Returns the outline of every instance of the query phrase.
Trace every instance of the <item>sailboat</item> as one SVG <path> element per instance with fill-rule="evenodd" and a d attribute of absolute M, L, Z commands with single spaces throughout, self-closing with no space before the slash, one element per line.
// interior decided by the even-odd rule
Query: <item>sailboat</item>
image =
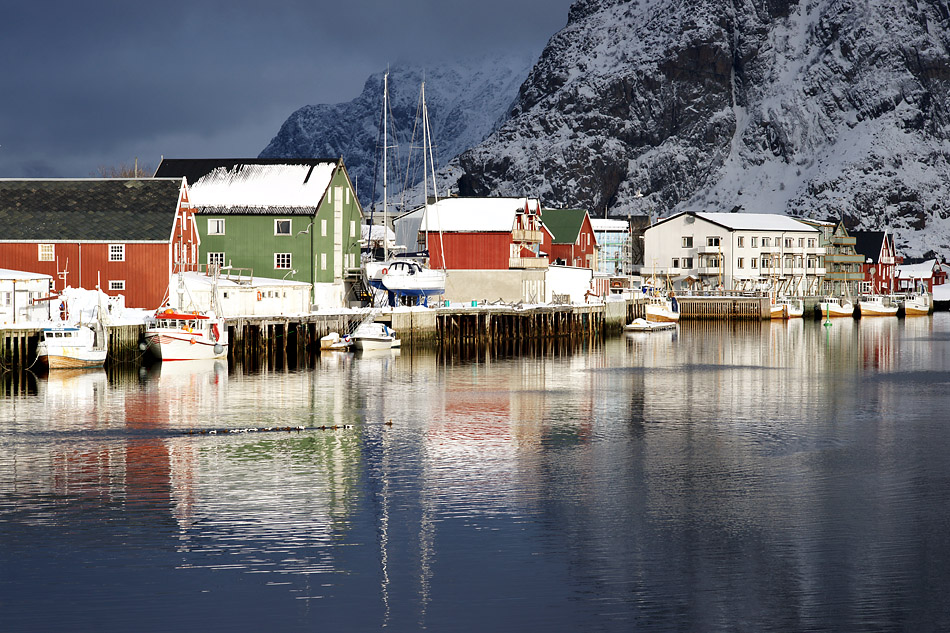
<path fill-rule="evenodd" d="M 366 262 L 363 267 L 365 280 L 368 286 L 387 292 L 392 305 L 398 305 L 402 297 L 415 297 L 424 305 L 428 305 L 428 298 L 445 294 L 446 271 L 432 270 L 418 261 L 408 258 L 389 258 L 388 238 L 383 239 L 384 258 L 382 262 Z M 420 97 L 423 141 L 424 179 L 423 193 L 428 206 L 428 169 L 431 164 L 433 185 L 435 189 L 434 164 L 431 153 L 431 135 L 427 108 L 425 100 L 425 85 L 423 81 Z M 384 225 L 388 234 L 388 154 L 388 73 L 385 73 L 383 85 L 383 205 Z"/>

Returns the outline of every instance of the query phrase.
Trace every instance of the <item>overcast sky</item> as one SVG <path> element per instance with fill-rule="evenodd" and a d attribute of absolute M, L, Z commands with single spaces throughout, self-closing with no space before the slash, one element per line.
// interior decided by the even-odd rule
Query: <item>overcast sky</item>
<path fill-rule="evenodd" d="M 0 18 L 0 177 L 89 177 L 101 167 L 130 163 L 136 158 L 154 168 L 162 157 L 256 157 L 291 113 L 302 105 L 350 101 L 358 95 L 367 77 L 396 61 L 459 58 L 485 51 L 539 54 L 548 39 L 565 25 L 572 0 L 350 0 L 343 2 L 292 0 L 163 1 L 153 3 L 107 0 L 17 0 L 6 3 Z"/>

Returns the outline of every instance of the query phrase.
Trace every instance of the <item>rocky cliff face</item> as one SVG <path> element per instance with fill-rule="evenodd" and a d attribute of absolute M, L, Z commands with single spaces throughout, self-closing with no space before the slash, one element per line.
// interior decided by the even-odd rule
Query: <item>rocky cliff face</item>
<path fill-rule="evenodd" d="M 522 86 L 506 122 L 483 142 L 457 157 L 442 173 L 443 182 L 465 195 L 539 195 L 547 205 L 584 206 L 599 215 L 667 214 L 684 208 L 786 213 L 817 218 L 844 218 L 849 228 L 890 229 L 906 255 L 950 251 L 950 212 L 946 203 L 950 189 L 950 9 L 944 0 L 580 0 L 572 6 L 567 27 L 554 36 Z"/>
<path fill-rule="evenodd" d="M 440 167 L 463 151 L 483 140 L 504 117 L 535 60 L 524 58 L 484 58 L 425 68 L 409 65 L 395 65 L 390 69 L 389 84 L 391 111 L 389 146 L 389 194 L 395 198 L 405 185 L 410 148 L 422 80 L 426 80 L 426 98 L 434 141 L 435 162 Z M 376 184 L 376 199 L 381 198 L 381 126 L 383 73 L 377 73 L 368 79 L 361 94 L 350 102 L 332 105 L 308 105 L 294 112 L 282 126 L 278 134 L 260 154 L 261 158 L 313 157 L 327 158 L 343 158 L 351 177 L 355 177 L 361 201 L 366 205 L 373 199 L 374 173 Z M 421 180 L 421 150 L 416 148 L 408 184 Z M 422 143 L 417 133 L 415 144 Z"/>

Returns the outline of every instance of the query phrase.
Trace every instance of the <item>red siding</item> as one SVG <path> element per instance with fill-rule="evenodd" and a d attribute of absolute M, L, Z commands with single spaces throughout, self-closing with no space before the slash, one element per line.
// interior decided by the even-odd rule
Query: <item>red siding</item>
<path fill-rule="evenodd" d="M 493 232 L 491 233 L 443 233 L 441 239 L 445 249 L 445 268 L 463 270 L 508 269 L 510 261 L 510 247 L 512 239 L 511 233 Z M 442 254 L 439 233 L 429 233 L 430 268 L 442 268 Z"/>
<path fill-rule="evenodd" d="M 125 262 L 108 262 L 109 243 L 55 243 L 54 248 L 55 261 L 38 261 L 38 243 L 0 243 L 0 268 L 47 274 L 53 277 L 54 290 L 61 291 L 67 286 L 93 289 L 99 283 L 103 292 L 111 296 L 124 294 L 126 306 L 140 308 L 156 308 L 160 306 L 168 285 L 168 256 L 169 247 L 167 243 L 138 243 L 125 245 Z M 110 280 L 125 280 L 125 290 L 109 291 Z M 58 275 L 61 271 L 66 271 L 65 280 Z"/>

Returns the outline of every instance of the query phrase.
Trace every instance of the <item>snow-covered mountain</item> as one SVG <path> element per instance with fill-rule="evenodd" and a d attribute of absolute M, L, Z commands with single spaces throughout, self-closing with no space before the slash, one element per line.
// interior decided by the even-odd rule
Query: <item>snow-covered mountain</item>
<path fill-rule="evenodd" d="M 397 64 L 389 69 L 389 89 L 391 113 L 389 145 L 389 194 L 396 203 L 407 178 L 407 167 L 423 77 L 426 85 L 426 100 L 434 144 L 433 151 L 436 165 L 442 167 L 452 158 L 481 141 L 502 121 L 535 60 L 525 57 L 511 56 L 458 61 L 434 67 Z M 361 94 L 350 102 L 333 105 L 308 105 L 294 112 L 282 126 L 278 134 L 260 154 L 261 158 L 313 157 L 334 158 L 342 156 L 351 176 L 355 178 L 361 202 L 366 205 L 371 201 L 375 171 L 376 200 L 382 195 L 380 119 L 382 113 L 383 75 L 381 71 L 368 79 Z M 409 183 L 418 182 L 422 177 L 421 136 L 416 132 Z"/>
<path fill-rule="evenodd" d="M 539 195 L 547 205 L 583 206 L 599 214 L 668 213 L 685 208 L 724 211 L 777 212 L 821 218 L 844 218 L 849 228 L 890 229 L 904 255 L 950 252 L 950 53 L 950 9 L 946 0 L 579 0 L 572 6 L 567 26 L 553 37 L 521 88 L 507 121 L 483 142 L 461 155 L 443 173 L 444 181 L 465 194 Z"/>

